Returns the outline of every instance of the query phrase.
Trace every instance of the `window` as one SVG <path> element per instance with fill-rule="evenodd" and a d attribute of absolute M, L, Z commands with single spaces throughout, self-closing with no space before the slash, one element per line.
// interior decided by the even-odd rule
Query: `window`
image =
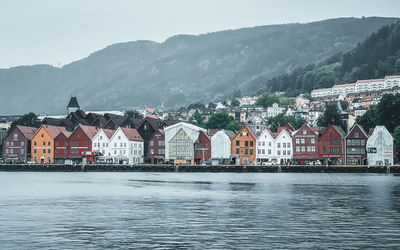
<path fill-rule="evenodd" d="M 332 132 L 329 133 L 329 138 L 332 138 L 333 136 Z"/>
<path fill-rule="evenodd" d="M 57 148 L 55 151 L 55 154 L 58 154 L 59 152 L 59 150 Z"/>
<path fill-rule="evenodd" d="M 59 142 L 57 140 L 55 143 L 56 146 L 59 146 Z"/>
<path fill-rule="evenodd" d="M 271 155 L 271 149 L 268 149 L 268 154 Z"/>
<path fill-rule="evenodd" d="M 77 136 L 79 139 L 81 137 L 80 133 L 78 133 Z"/>
<path fill-rule="evenodd" d="M 315 138 L 311 138 L 311 144 L 315 144 Z"/>
<path fill-rule="evenodd" d="M 329 145 L 333 145 L 333 144 L 332 140 L 329 140 Z"/>
<path fill-rule="evenodd" d="M 236 154 L 239 154 L 239 149 L 236 149 Z"/>
<path fill-rule="evenodd" d="M 20 150 L 21 154 L 24 154 L 24 149 L 22 149 Z"/>
<path fill-rule="evenodd" d="M 281 155 L 281 151 L 279 149 L 277 152 L 277 155 Z"/>
<path fill-rule="evenodd" d="M 307 133 L 307 131 L 305 130 L 303 130 L 303 135 L 306 135 Z"/>
<path fill-rule="evenodd" d="M 88 146 L 88 141 L 85 141 L 84 144 L 86 146 Z"/>
<path fill-rule="evenodd" d="M 359 138 L 359 133 L 357 132 L 354 133 L 354 138 Z"/>
<path fill-rule="evenodd" d="M 305 152 L 305 146 L 301 146 L 301 152 Z"/>
<path fill-rule="evenodd" d="M 250 149 L 250 155 L 253 155 L 253 149 Z"/>
<path fill-rule="evenodd" d="M 281 147 L 286 148 L 286 143 L 283 143 L 283 146 Z"/>
<path fill-rule="evenodd" d="M 154 146 L 154 141 L 152 139 L 150 142 L 150 146 Z"/>
<path fill-rule="evenodd" d="M 11 142 L 11 146 L 14 146 L 14 142 Z"/>
<path fill-rule="evenodd" d="M 300 139 L 296 139 L 296 144 L 299 144 L 300 143 Z"/>
<path fill-rule="evenodd" d="M 322 152 L 325 153 L 326 153 L 326 148 L 322 148 Z"/>
<path fill-rule="evenodd" d="M 301 144 L 305 144 L 305 139 L 303 137 L 301 140 Z"/>
<path fill-rule="evenodd" d="M 250 141 L 250 147 L 253 147 L 253 141 Z"/>
<path fill-rule="evenodd" d="M 64 154 L 67 154 L 67 149 L 64 149 Z"/>
<path fill-rule="evenodd" d="M 48 143 L 48 146 L 52 145 L 51 144 L 50 140 Z"/>
<path fill-rule="evenodd" d="M 44 138 L 44 134 L 42 132 L 41 137 L 42 138 Z"/>
<path fill-rule="evenodd" d="M 46 149 L 41 150 L 43 151 L 43 154 L 46 154 Z"/>
<path fill-rule="evenodd" d="M 100 138 L 101 141 L 103 139 L 101 135 Z"/>
<path fill-rule="evenodd" d="M 284 150 L 282 151 L 283 155 L 286 155 L 286 150 Z"/>
<path fill-rule="evenodd" d="M 64 145 L 67 146 L 68 144 L 68 142 L 65 142 Z"/>
<path fill-rule="evenodd" d="M 45 141 L 42 142 L 43 146 L 47 145 L 46 144 Z"/>
<path fill-rule="evenodd" d="M 6 145 L 9 146 L 9 141 L 8 142 L 7 140 Z M 34 145 L 36 145 L 36 142 L 34 142 Z"/>
<path fill-rule="evenodd" d="M 287 148 L 290 148 L 291 147 L 291 143 L 287 143 Z"/>
<path fill-rule="evenodd" d="M 37 149 L 34 149 L 34 154 L 38 153 L 37 152 Z"/>
<path fill-rule="evenodd" d="M 121 138 L 121 136 L 118 136 L 119 141 Z"/>
<path fill-rule="evenodd" d="M 6 154 L 10 153 L 9 152 L 9 149 L 6 149 Z"/>
<path fill-rule="evenodd" d="M 326 146 L 326 141 L 322 141 L 322 145 L 325 146 Z"/>
<path fill-rule="evenodd" d="M 262 142 L 262 146 L 265 146 L 265 142 Z"/>
<path fill-rule="evenodd" d="M 34 157 L 34 162 L 37 162 L 37 157 Z"/>
<path fill-rule="evenodd" d="M 153 155 L 154 153 L 154 149 L 150 149 L 150 154 Z"/>
<path fill-rule="evenodd" d="M 316 151 L 316 147 L 315 146 L 311 146 L 311 151 L 314 152 Z"/>
<path fill-rule="evenodd" d="M 248 149 L 246 147 L 245 152 L 246 156 L 248 153 Z"/>
<path fill-rule="evenodd" d="M 15 134 L 13 135 L 14 139 L 18 139 L 18 134 Z"/>
<path fill-rule="evenodd" d="M 124 147 L 126 147 L 126 143 L 124 143 Z"/>
<path fill-rule="evenodd" d="M 280 148 L 281 146 L 281 144 L 279 143 L 277 143 L 277 147 Z"/>
<path fill-rule="evenodd" d="M 365 140 L 361 140 L 361 146 L 364 146 L 365 144 Z"/>
<path fill-rule="evenodd" d="M 296 152 L 300 152 L 300 146 L 296 146 Z"/>

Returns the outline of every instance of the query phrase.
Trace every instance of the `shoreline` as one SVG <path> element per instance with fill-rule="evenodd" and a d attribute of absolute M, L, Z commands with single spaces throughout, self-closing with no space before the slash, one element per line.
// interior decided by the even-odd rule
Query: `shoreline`
<path fill-rule="evenodd" d="M 268 166 L 264 165 L 251 165 L 247 166 L 237 165 L 149 165 L 145 164 L 141 165 L 91 164 L 81 165 L 83 164 L 75 165 L 53 164 L 46 165 L 38 164 L 0 164 L 0 172 L 213 172 L 217 173 L 221 172 L 252 173 L 309 173 L 391 173 L 400 174 L 400 165 L 384 166 L 352 165 L 332 165 L 328 166 L 324 165 L 272 165 Z"/>

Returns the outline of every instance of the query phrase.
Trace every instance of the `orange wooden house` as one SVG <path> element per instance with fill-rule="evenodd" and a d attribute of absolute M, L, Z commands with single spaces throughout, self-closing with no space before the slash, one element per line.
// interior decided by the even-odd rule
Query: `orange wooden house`
<path fill-rule="evenodd" d="M 40 128 L 36 131 L 31 140 L 31 155 L 33 163 L 54 163 L 54 141 L 57 136 L 61 133 L 65 135 L 69 134 L 64 127 L 45 125 L 42 124 Z"/>
<path fill-rule="evenodd" d="M 249 127 L 245 126 L 244 125 L 240 131 L 233 137 L 231 144 L 231 151 L 232 159 L 238 158 L 238 156 L 240 160 L 240 164 L 249 164 L 249 162 L 254 162 L 256 159 L 256 141 L 257 137 L 253 130 Z"/>

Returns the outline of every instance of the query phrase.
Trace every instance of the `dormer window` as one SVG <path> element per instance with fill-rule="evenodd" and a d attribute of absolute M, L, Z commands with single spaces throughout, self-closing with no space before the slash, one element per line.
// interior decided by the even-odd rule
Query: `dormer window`
<path fill-rule="evenodd" d="M 305 130 L 303 130 L 303 135 L 307 134 L 307 131 Z"/>

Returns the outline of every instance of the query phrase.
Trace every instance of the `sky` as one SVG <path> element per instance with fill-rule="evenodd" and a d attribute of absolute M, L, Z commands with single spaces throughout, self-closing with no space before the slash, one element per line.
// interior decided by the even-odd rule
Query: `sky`
<path fill-rule="evenodd" d="M 159 42 L 165 41 L 168 37 L 179 34 L 200 34 L 222 30 L 273 24 L 311 22 L 330 18 L 345 17 L 379 16 L 400 17 L 400 0 L 278 0 L 274 1 L 266 0 L 146 0 L 140 1 L 136 0 L 0 0 L 0 68 L 7 68 L 20 65 L 47 64 L 55 66 L 61 66 L 83 58 L 94 52 L 114 43 L 139 40 L 151 40 Z"/>

